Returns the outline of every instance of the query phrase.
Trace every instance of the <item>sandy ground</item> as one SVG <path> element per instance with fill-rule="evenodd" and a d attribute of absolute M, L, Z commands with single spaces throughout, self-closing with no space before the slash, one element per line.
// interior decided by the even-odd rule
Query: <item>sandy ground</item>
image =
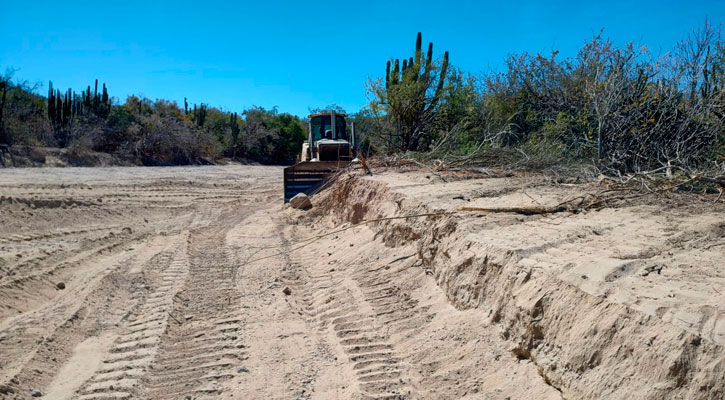
<path fill-rule="evenodd" d="M 692 197 L 675 204 L 640 204 L 571 216 L 458 215 L 362 223 L 373 219 L 453 209 L 462 205 L 553 203 L 585 188 L 534 186 L 521 179 L 482 179 L 443 183 L 424 173 L 383 174 L 367 179 L 349 178 L 313 199 L 316 206 L 308 212 L 281 207 L 281 168 L 271 167 L 227 166 L 223 167 L 7 169 L 0 176 L 0 398 L 99 399 L 199 399 L 204 398 L 273 399 L 425 399 L 718 398 L 722 391 L 725 291 L 723 209 L 701 207 Z"/>

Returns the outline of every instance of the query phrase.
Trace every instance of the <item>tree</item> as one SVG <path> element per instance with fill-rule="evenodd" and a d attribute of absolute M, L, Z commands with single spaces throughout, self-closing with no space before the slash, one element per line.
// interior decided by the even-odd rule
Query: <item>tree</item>
<path fill-rule="evenodd" d="M 330 104 L 325 107 L 321 108 L 309 108 L 308 110 L 310 114 L 329 112 L 334 111 L 335 113 L 342 114 L 346 114 L 346 112 L 344 108 L 336 104 Z"/>
<path fill-rule="evenodd" d="M 268 110 L 258 106 L 244 111 L 245 122 L 244 126 L 245 134 L 244 152 L 246 157 L 267 164 L 286 164 L 293 163 L 296 155 L 300 151 L 302 144 L 306 137 L 305 127 L 298 117 L 286 113 L 278 114 L 276 108 Z"/>

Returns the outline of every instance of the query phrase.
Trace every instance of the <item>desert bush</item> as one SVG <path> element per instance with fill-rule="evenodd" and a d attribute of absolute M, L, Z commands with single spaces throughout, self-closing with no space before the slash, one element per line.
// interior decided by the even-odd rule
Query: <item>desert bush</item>
<path fill-rule="evenodd" d="M 377 127 L 377 141 L 389 151 L 425 150 L 434 152 L 439 158 L 459 157 L 502 147 L 517 148 L 520 155 L 541 154 L 561 157 L 561 161 L 589 162 L 603 170 L 615 173 L 670 167 L 691 168 L 714 163 L 723 157 L 725 122 L 725 93 L 723 89 L 725 62 L 725 48 L 722 33 L 706 22 L 704 26 L 694 30 L 669 53 L 656 58 L 644 47 L 631 43 L 618 47 L 601 33 L 585 44 L 573 58 L 560 59 L 557 50 L 548 55 L 515 54 L 508 57 L 503 71 L 469 77 L 451 65 L 446 76 L 441 75 L 442 89 L 424 100 L 436 104 L 429 114 L 425 113 L 406 121 L 406 107 L 420 107 L 422 100 L 418 83 L 413 78 L 408 85 L 402 72 L 402 83 L 396 82 L 398 67 L 386 72 L 387 90 L 382 87 L 382 78 L 368 84 L 374 96 L 368 117 Z M 401 146 L 401 141 L 415 136 L 414 146 Z M 410 134 L 419 130 L 424 125 L 426 134 Z"/>
<path fill-rule="evenodd" d="M 8 70 L 0 79 L 0 144 L 27 144 L 34 145 L 41 144 L 48 138 L 49 126 L 45 117 L 45 102 L 43 98 L 33 93 L 38 85 L 32 85 L 25 81 L 16 82 L 12 81 L 13 70 Z"/>

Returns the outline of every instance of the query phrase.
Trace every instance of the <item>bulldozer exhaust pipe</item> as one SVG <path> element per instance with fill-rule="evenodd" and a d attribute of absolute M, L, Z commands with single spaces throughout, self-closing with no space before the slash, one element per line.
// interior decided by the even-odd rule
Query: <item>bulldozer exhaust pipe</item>
<path fill-rule="evenodd" d="M 356 139 L 355 124 L 353 120 L 351 123 L 351 145 L 353 149 L 356 149 Z"/>

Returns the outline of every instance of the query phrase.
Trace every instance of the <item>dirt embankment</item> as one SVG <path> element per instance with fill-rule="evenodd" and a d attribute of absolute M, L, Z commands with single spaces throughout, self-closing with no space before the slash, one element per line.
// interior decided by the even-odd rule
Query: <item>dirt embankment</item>
<path fill-rule="evenodd" d="M 199 157 L 192 159 L 185 157 L 177 157 L 167 154 L 149 155 L 145 157 L 141 157 L 130 154 L 126 155 L 101 152 L 77 148 L 62 148 L 22 145 L 8 146 L 2 145 L 0 149 L 0 168 L 51 167 L 102 167 L 125 166 L 165 166 L 188 165 L 224 165 L 232 163 L 231 159 L 225 158 L 211 160 L 203 157 Z M 260 165 L 248 160 L 238 159 L 241 163 L 251 165 Z"/>
<path fill-rule="evenodd" d="M 693 195 L 678 195 L 671 199 L 646 200 L 610 209 L 573 214 L 527 216 L 510 213 L 482 214 L 455 211 L 461 207 L 550 206 L 595 189 L 582 185 L 555 187 L 538 184 L 535 179 L 489 179 L 442 183 L 425 174 L 385 174 L 369 179 L 345 177 L 319 200 L 338 222 L 358 223 L 378 219 L 393 218 L 369 224 L 378 239 L 391 249 L 414 249 L 415 268 L 432 276 L 456 311 L 485 318 L 484 329 L 509 351 L 496 357 L 511 357 L 533 365 L 544 382 L 560 391 L 563 398 L 721 399 L 725 394 L 725 273 L 722 266 L 725 232 L 724 208 Z M 454 211 L 449 215 L 396 219 L 401 216 Z M 495 371 L 496 366 L 481 366 L 477 373 L 485 376 Z"/>
<path fill-rule="evenodd" d="M 64 149 L 40 146 L 29 146 L 20 145 L 16 146 L 0 146 L 0 168 L 21 167 L 95 167 L 122 166 L 130 166 L 138 164 L 132 160 L 119 157 L 111 154 L 84 150 L 72 149 Z"/>

